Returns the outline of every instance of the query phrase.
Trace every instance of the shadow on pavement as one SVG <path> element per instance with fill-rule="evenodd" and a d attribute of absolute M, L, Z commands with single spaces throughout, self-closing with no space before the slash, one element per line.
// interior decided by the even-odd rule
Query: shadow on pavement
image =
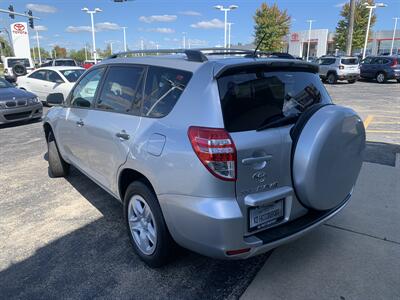
<path fill-rule="evenodd" d="M 73 167 L 68 181 L 75 189 L 103 214 L 101 218 L 64 236 L 37 250 L 34 255 L 23 261 L 15 264 L 0 272 L 0 294 L 2 299 L 21 298 L 27 299 L 66 298 L 92 298 L 97 297 L 131 299 L 236 299 L 243 293 L 270 254 L 262 255 L 246 261 L 222 261 L 210 259 L 190 252 L 185 252 L 169 265 L 160 269 L 151 269 L 142 263 L 134 253 L 130 245 L 122 219 L 122 208 L 120 203 Z"/>
<path fill-rule="evenodd" d="M 367 140 L 366 150 L 364 154 L 364 161 L 367 162 L 381 164 L 390 166 L 395 167 L 396 159 L 396 153 L 400 153 L 400 145 L 386 143 L 378 142 L 368 142 Z"/>

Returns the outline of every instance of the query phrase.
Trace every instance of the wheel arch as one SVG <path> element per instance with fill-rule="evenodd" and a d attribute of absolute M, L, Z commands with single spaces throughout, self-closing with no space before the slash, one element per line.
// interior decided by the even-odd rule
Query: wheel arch
<path fill-rule="evenodd" d="M 121 202 L 124 202 L 124 197 L 127 189 L 130 183 L 134 181 L 140 181 L 147 185 L 153 192 L 156 195 L 155 190 L 149 179 L 143 174 L 133 169 L 129 168 L 124 168 L 120 173 L 118 177 L 118 192 Z"/>
<path fill-rule="evenodd" d="M 51 126 L 48 122 L 45 122 L 43 125 L 43 127 L 45 135 L 46 141 L 48 141 L 48 139 L 50 132 L 53 132 L 53 130 Z"/>

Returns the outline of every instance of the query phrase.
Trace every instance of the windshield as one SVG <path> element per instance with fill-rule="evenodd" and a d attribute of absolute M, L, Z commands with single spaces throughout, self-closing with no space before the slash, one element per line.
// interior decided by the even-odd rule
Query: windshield
<path fill-rule="evenodd" d="M 13 67 L 17 64 L 23 65 L 24 66 L 28 68 L 30 67 L 30 64 L 29 59 L 25 58 L 27 59 L 8 59 L 8 67 Z"/>
<path fill-rule="evenodd" d="M 342 58 L 341 61 L 342 64 L 347 65 L 358 65 L 359 61 L 357 58 Z"/>
<path fill-rule="evenodd" d="M 226 129 L 230 132 L 234 132 L 254 130 L 258 129 L 271 121 L 275 123 L 281 119 L 290 120 L 294 121 L 300 114 L 312 105 L 318 103 L 328 103 L 331 101 L 329 96 L 317 75 L 312 73 L 304 72 L 269 72 L 261 70 L 252 72 L 244 72 L 225 76 L 218 79 L 218 84 L 224 121 Z"/>
<path fill-rule="evenodd" d="M 56 60 L 55 62 L 55 66 L 76 66 L 76 64 L 74 60 Z"/>
<path fill-rule="evenodd" d="M 4 79 L 2 78 L 0 78 L 0 88 L 10 88 L 14 86 L 12 85 Z"/>
<path fill-rule="evenodd" d="M 63 70 L 61 71 L 60 71 L 66 79 L 70 82 L 76 82 L 85 71 L 86 70 Z"/>

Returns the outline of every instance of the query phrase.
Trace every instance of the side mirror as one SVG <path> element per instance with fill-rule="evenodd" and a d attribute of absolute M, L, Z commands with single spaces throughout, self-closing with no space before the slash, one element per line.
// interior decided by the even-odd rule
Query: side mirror
<path fill-rule="evenodd" d="M 61 105 L 64 101 L 64 95 L 61 93 L 53 93 L 48 95 L 46 100 L 47 104 L 54 105 Z"/>

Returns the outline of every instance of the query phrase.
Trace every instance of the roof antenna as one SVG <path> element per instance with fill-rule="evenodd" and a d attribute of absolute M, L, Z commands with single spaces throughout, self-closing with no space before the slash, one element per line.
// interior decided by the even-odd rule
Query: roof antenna
<path fill-rule="evenodd" d="M 258 50 L 261 45 L 261 44 L 264 40 L 267 34 L 267 32 L 265 32 L 263 36 L 257 45 L 257 46 L 254 51 L 253 54 L 254 59 L 256 57 L 258 56 L 256 54 Z"/>

